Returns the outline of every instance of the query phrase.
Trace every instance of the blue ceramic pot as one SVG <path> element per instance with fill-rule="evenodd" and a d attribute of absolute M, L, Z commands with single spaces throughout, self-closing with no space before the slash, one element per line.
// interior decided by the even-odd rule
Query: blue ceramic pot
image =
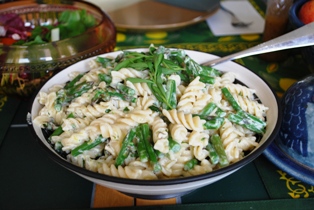
<path fill-rule="evenodd" d="M 283 110 L 283 119 L 279 135 L 280 138 L 278 138 L 279 144 L 287 153 L 295 159 L 302 163 L 311 167 L 314 167 L 314 73 L 304 79 L 292 85 L 286 92 L 282 99 L 281 103 Z"/>

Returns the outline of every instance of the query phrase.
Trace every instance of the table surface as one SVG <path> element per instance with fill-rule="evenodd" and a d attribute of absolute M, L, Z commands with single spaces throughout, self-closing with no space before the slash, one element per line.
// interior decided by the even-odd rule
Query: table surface
<path fill-rule="evenodd" d="M 235 209 L 310 209 L 314 202 L 314 187 L 299 181 L 285 172 L 280 170 L 270 162 L 262 155 L 252 162 L 231 175 L 217 182 L 177 198 L 158 201 L 152 201 L 133 198 L 113 190 L 96 185 L 63 168 L 50 160 L 34 139 L 26 125 L 26 115 L 29 109 L 31 99 L 20 99 L 15 97 L 0 95 L 0 209 L 85 209 L 96 208 L 114 209 L 118 206 L 130 209 L 192 209 L 196 208 Z M 116 50 L 146 47 L 151 43 L 164 46 L 202 51 L 222 56 L 248 48 L 261 42 L 261 34 L 215 37 L 211 32 L 205 21 L 197 24 L 174 31 L 148 32 L 144 33 L 118 32 Z M 287 59 L 281 62 L 268 62 L 261 60 L 257 55 L 237 60 L 236 61 L 252 70 L 266 80 L 280 97 L 291 84 L 310 73 L 302 59 L 298 50 L 289 50 Z M 249 0 L 260 14 L 264 16 L 265 4 L 260 0 Z M 137 207 L 145 204 L 147 207 Z"/>

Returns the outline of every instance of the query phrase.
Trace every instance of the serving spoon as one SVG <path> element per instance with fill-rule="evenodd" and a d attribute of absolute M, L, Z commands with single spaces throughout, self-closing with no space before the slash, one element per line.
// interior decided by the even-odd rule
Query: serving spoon
<path fill-rule="evenodd" d="M 223 57 L 208 61 L 209 62 L 202 63 L 202 65 L 209 66 L 213 66 L 224 62 L 233 60 L 254 55 L 260 54 L 277 51 L 294 48 L 303 47 L 314 45 L 314 21 L 290 32 L 278 37 L 262 43 L 255 46 L 239 52 Z"/>

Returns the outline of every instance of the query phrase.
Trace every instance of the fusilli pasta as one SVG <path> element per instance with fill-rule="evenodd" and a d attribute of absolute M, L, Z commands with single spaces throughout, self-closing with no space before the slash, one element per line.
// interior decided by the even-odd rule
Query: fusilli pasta
<path fill-rule="evenodd" d="M 125 52 L 116 58 L 108 58 L 109 62 L 105 68 L 95 59 L 90 60 L 88 65 L 90 69 L 86 73 L 72 72 L 69 76 L 71 82 L 53 86 L 46 92 L 40 92 L 36 98 L 42 107 L 33 123 L 52 134 L 47 139 L 51 146 L 71 163 L 95 172 L 112 176 L 133 179 L 164 179 L 191 176 L 207 173 L 220 167 L 219 163 L 212 161 L 210 155 L 209 148 L 213 143 L 213 136 L 218 136 L 229 163 L 233 163 L 243 158 L 245 153 L 258 147 L 258 136 L 264 134 L 243 125 L 244 120 L 240 117 L 255 117 L 266 124 L 265 116 L 268 108 L 257 100 L 255 91 L 240 84 L 235 84 L 236 75 L 230 72 L 224 73 L 211 69 L 210 77 L 206 76 L 206 69 L 195 63 L 184 54 L 179 60 L 173 59 L 174 54 L 169 53 L 168 49 L 162 47 L 147 53 Z M 238 106 L 235 106 L 222 90 L 228 90 Z M 131 62 L 122 62 L 131 57 Z M 187 63 L 181 65 L 181 60 Z M 218 158 L 224 158 L 220 153 Z M 162 57 L 157 53 L 163 52 Z M 240 122 L 233 120 L 240 118 Z"/>

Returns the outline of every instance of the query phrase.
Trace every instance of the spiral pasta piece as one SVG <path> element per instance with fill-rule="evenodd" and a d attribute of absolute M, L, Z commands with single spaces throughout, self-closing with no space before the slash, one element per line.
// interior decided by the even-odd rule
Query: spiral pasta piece
<path fill-rule="evenodd" d="M 108 109 L 117 109 L 122 110 L 126 108 L 130 109 L 131 110 L 134 108 L 132 107 L 130 102 L 122 100 L 118 98 L 111 98 L 109 101 L 105 102 L 100 102 L 100 106 L 101 105 L 105 107 L 108 107 Z"/>
<path fill-rule="evenodd" d="M 110 139 L 106 145 L 104 149 L 114 156 L 118 155 L 121 148 L 122 142 L 125 136 L 126 136 L 126 132 L 123 130 L 118 126 L 114 124 L 109 124 L 105 122 L 100 123 L 92 124 L 85 129 L 88 134 L 90 139 L 96 139 L 100 134 L 103 138 L 107 138 Z"/>
<path fill-rule="evenodd" d="M 63 88 L 64 86 L 64 84 L 55 84 L 57 85 L 52 85 L 54 86 L 50 87 L 47 93 L 56 92 Z M 42 91 L 41 93 L 43 93 Z"/>
<path fill-rule="evenodd" d="M 179 124 L 184 125 L 187 129 L 191 130 L 200 131 L 204 130 L 203 125 L 205 122 L 205 120 L 201 120 L 199 116 L 197 116 L 193 117 L 192 114 L 185 114 L 182 112 L 180 112 L 175 109 L 169 111 L 164 109 L 162 111 L 163 115 L 165 115 L 170 122 L 174 124 Z"/>
<path fill-rule="evenodd" d="M 176 162 L 176 160 L 172 159 L 172 160 L 166 157 L 162 157 L 161 159 L 160 157 L 159 164 L 160 164 L 162 169 L 161 170 L 163 175 L 168 176 L 166 177 L 170 177 L 173 176 L 172 172 L 172 168 L 173 166 Z"/>
<path fill-rule="evenodd" d="M 80 167 L 85 168 L 91 171 L 95 172 L 99 171 L 98 170 L 99 165 L 97 161 L 86 155 L 83 155 L 81 154 L 75 157 L 71 155 L 69 155 L 67 156 L 67 160 L 73 164 Z"/>
<path fill-rule="evenodd" d="M 182 96 L 183 95 L 186 88 L 184 85 L 179 85 L 176 90 L 176 97 L 178 101 Z"/>
<path fill-rule="evenodd" d="M 168 131 L 167 125 L 161 118 L 157 117 L 158 118 L 155 118 L 152 124 L 153 137 L 154 145 L 154 149 L 159 151 L 163 153 L 168 153 L 169 151 Z"/>
<path fill-rule="evenodd" d="M 151 90 L 148 86 L 147 83 L 133 83 L 129 81 L 126 81 L 126 86 L 127 86 L 133 89 L 134 90 L 135 90 L 137 96 L 144 96 L 145 94 L 149 96 L 151 96 L 153 94 Z"/>
<path fill-rule="evenodd" d="M 135 179 L 148 179 L 150 180 L 157 179 L 157 176 L 151 171 L 140 168 L 142 167 L 131 166 L 127 166 L 123 167 L 121 166 L 115 167 L 113 164 L 109 165 L 105 163 L 100 163 L 100 167 L 98 168 L 98 172 L 104 174 L 117 177 Z"/>
<path fill-rule="evenodd" d="M 241 138 L 240 139 L 238 143 L 238 148 L 239 148 L 244 151 L 248 151 L 253 149 L 258 146 L 258 142 L 256 142 L 256 137 L 254 136 L 245 136 Z"/>
<path fill-rule="evenodd" d="M 190 148 L 190 145 L 186 143 L 183 143 L 182 142 L 180 151 L 177 153 L 172 154 L 169 158 L 172 160 L 176 160 L 176 162 L 172 165 L 171 169 L 172 173 L 172 176 L 176 177 L 177 176 L 182 176 L 184 168 L 184 164 L 189 161 L 194 157 L 193 152 Z"/>
<path fill-rule="evenodd" d="M 227 72 L 222 75 L 220 76 L 222 77 L 217 77 L 215 78 L 215 82 L 213 86 L 216 88 L 220 88 L 228 84 L 234 83 L 236 76 L 234 73 L 231 72 Z"/>
<path fill-rule="evenodd" d="M 91 104 L 92 96 L 93 95 L 89 93 L 91 92 L 87 92 L 87 93 L 82 94 L 82 96 L 80 96 L 74 99 L 71 103 L 70 105 L 69 103 L 69 108 L 72 107 L 83 105 L 85 105 L 85 106 L 89 104 Z"/>
<path fill-rule="evenodd" d="M 66 118 L 68 119 L 64 119 L 62 124 L 61 126 L 63 131 L 73 131 L 78 130 L 85 127 L 90 124 L 90 120 L 86 118 Z"/>
<path fill-rule="evenodd" d="M 68 74 L 70 80 L 74 79 L 76 77 L 80 74 L 82 73 L 78 71 L 73 71 Z"/>
<path fill-rule="evenodd" d="M 186 141 L 188 139 L 187 136 L 188 132 L 186 128 L 183 125 L 179 124 L 170 124 L 169 127 L 170 132 L 171 136 L 176 142 L 180 143 Z"/>
<path fill-rule="evenodd" d="M 96 59 L 91 59 L 91 61 L 90 59 L 88 63 L 87 63 L 90 69 L 95 69 L 101 67 L 101 64 L 99 62 L 98 63 Z"/>
<path fill-rule="evenodd" d="M 130 68 L 123 68 L 117 71 L 111 71 L 112 82 L 111 82 L 110 86 L 115 87 L 119 83 L 126 80 L 126 78 L 145 78 L 147 76 L 148 72 L 146 71 L 138 71 L 134 69 Z"/>
<path fill-rule="evenodd" d="M 193 108 L 195 102 L 198 95 L 203 93 L 205 86 L 205 84 L 199 81 L 200 77 L 198 76 L 188 85 L 180 99 L 177 106 L 178 111 L 182 111 L 186 113 L 190 113 L 192 108 Z"/>
<path fill-rule="evenodd" d="M 231 122 L 226 119 L 224 123 L 220 129 L 219 128 L 220 135 L 227 157 L 230 162 L 234 162 L 238 160 L 241 156 L 242 150 L 238 148 L 238 142 L 240 141 L 240 137 L 244 135 L 242 134 L 243 135 L 238 134 L 241 132 L 236 132 L 236 130 L 232 124 Z"/>
<path fill-rule="evenodd" d="M 255 90 L 249 88 L 245 86 L 239 84 L 235 84 L 231 83 L 232 84 L 226 84 L 225 87 L 229 89 L 228 90 L 232 93 L 236 95 L 238 95 L 242 97 L 245 97 L 251 100 L 254 100 L 255 96 L 254 98 Z"/>
<path fill-rule="evenodd" d="M 225 146 L 231 142 L 233 141 L 240 136 L 238 132 L 234 132 L 237 130 L 233 127 L 233 124 L 228 120 L 226 118 L 223 124 L 220 128 L 219 131 L 221 139 L 224 145 Z"/>
<path fill-rule="evenodd" d="M 152 106 L 157 103 L 157 99 L 152 95 L 148 96 L 148 95 L 145 91 L 143 94 L 143 97 L 140 97 L 138 98 L 136 103 L 137 107 L 142 109 L 145 110 L 149 109 L 150 106 Z"/>
<path fill-rule="evenodd" d="M 68 131 L 65 131 L 61 134 L 58 136 L 51 136 L 50 140 L 54 143 L 61 142 L 61 140 L 65 138 L 68 138 L 75 132 L 72 130 Z"/>
<path fill-rule="evenodd" d="M 205 94 L 201 93 L 202 94 L 198 94 L 198 96 L 197 96 L 192 108 L 191 111 L 192 114 L 196 114 L 202 111 L 206 105 L 210 102 L 211 98 L 212 97 L 208 94 Z"/>
<path fill-rule="evenodd" d="M 72 150 L 86 141 L 90 140 L 89 139 L 89 136 L 85 129 L 82 129 L 77 132 L 73 133 L 70 137 L 66 138 L 64 138 L 61 140 L 62 146 L 63 144 L 62 150 L 65 151 L 70 151 Z"/>
<path fill-rule="evenodd" d="M 112 110 L 108 113 L 104 113 L 102 116 L 102 117 L 95 119 L 89 124 L 91 125 L 95 125 L 104 123 L 113 124 L 121 117 L 125 116 L 124 115 L 123 111 L 117 110 Z"/>
<path fill-rule="evenodd" d="M 211 97 L 211 101 L 215 103 L 216 104 L 220 104 L 222 99 L 222 93 L 221 89 L 216 88 L 212 88 L 212 87 L 208 89 L 208 93 Z"/>
<path fill-rule="evenodd" d="M 135 108 L 125 115 L 127 118 L 131 118 L 134 121 L 138 123 L 151 123 L 153 121 L 153 117 L 151 116 L 153 112 L 149 109 L 145 110 L 142 110 L 138 108 Z"/>
<path fill-rule="evenodd" d="M 199 175 L 211 172 L 213 169 L 211 163 L 206 159 L 205 159 L 201 161 L 200 165 L 196 165 L 193 169 L 187 171 L 183 171 L 183 176 L 186 177 Z"/>
<path fill-rule="evenodd" d="M 182 176 L 184 165 L 185 163 L 193 158 L 193 151 L 191 151 L 189 145 L 185 143 L 184 142 L 181 146 L 180 151 L 176 153 L 171 152 L 170 151 L 168 156 L 165 156 L 159 159 L 159 162 L 162 168 L 162 174 L 166 176 L 167 177 L 175 177 Z"/>
<path fill-rule="evenodd" d="M 204 160 L 208 155 L 209 154 L 208 150 L 207 150 L 202 146 L 193 146 L 192 148 L 194 156 L 196 156 L 194 157 L 200 161 Z"/>
<path fill-rule="evenodd" d="M 42 115 L 37 117 L 33 120 L 33 124 L 36 125 L 41 126 L 39 127 L 44 128 L 44 125 L 48 123 L 48 122 L 52 120 L 51 119 L 49 116 L 45 115 Z"/>
<path fill-rule="evenodd" d="M 103 104 L 99 104 L 87 105 L 88 106 L 77 104 L 76 106 L 72 105 L 74 106 L 69 107 L 67 111 L 70 113 L 73 113 L 74 115 L 79 117 L 82 118 L 94 119 L 100 117 L 105 114 L 107 110 L 111 110 L 109 109 L 113 107 L 112 106 L 108 107 L 109 106 L 103 106 Z"/>
<path fill-rule="evenodd" d="M 127 130 L 128 131 L 133 127 L 135 127 L 141 123 L 151 123 L 153 119 L 152 112 L 150 109 L 145 110 L 137 109 L 139 108 L 131 110 L 129 112 L 125 114 L 116 121 L 115 124 L 117 126 L 121 129 Z"/>
<path fill-rule="evenodd" d="M 84 74 L 84 78 L 83 76 L 79 81 L 79 82 L 83 82 L 84 81 L 98 83 L 96 84 L 100 83 L 99 76 L 97 75 L 102 74 L 107 74 L 107 76 L 109 72 L 108 69 L 101 67 L 97 67 L 99 68 L 92 68 L 91 70 Z"/>
<path fill-rule="evenodd" d="M 42 126 L 42 125 L 48 123 L 46 122 L 52 121 L 57 125 L 61 125 L 64 118 L 66 118 L 66 114 L 62 111 L 59 112 L 55 110 L 54 105 L 54 103 L 57 97 L 55 92 L 52 92 L 46 95 L 40 95 L 40 96 L 39 100 L 43 102 L 44 103 L 44 107 L 40 110 L 38 115 L 42 117 L 37 119 L 35 118 L 33 122 L 33 123 Z"/>
<path fill-rule="evenodd" d="M 193 130 L 188 137 L 188 139 L 189 145 L 194 146 L 200 146 L 205 147 L 208 143 L 209 138 L 209 134 L 204 132 L 199 132 L 195 130 Z"/>

